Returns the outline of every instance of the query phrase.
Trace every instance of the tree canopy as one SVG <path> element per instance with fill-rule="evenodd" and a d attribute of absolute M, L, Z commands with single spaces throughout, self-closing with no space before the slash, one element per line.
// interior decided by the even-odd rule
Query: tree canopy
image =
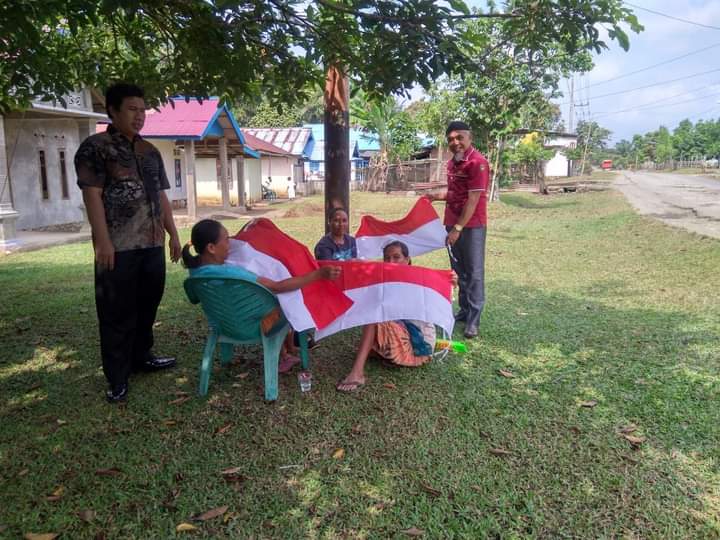
<path fill-rule="evenodd" d="M 701 160 L 713 158 L 720 158 L 720 119 L 699 120 L 694 124 L 688 119 L 684 119 L 672 132 L 666 127 L 661 125 L 658 129 L 646 133 L 634 135 L 631 141 L 621 140 L 614 147 L 612 156 L 618 166 L 625 168 L 637 163 L 641 164 L 646 161 L 663 162 L 671 160 Z"/>
<path fill-rule="evenodd" d="M 619 0 L 517 0 L 490 7 L 486 13 L 471 12 L 463 1 L 434 2 L 430 0 L 319 0 L 316 4 L 297 0 L 245 1 L 165 0 L 159 3 L 133 0 L 7 0 L 0 5 L 0 112 L 25 107 L 34 99 L 61 99 L 63 95 L 84 85 L 103 88 L 116 79 L 142 82 L 152 103 L 177 95 L 204 97 L 216 95 L 235 103 L 249 96 L 263 95 L 272 103 L 291 103 L 304 98 L 302 89 L 322 84 L 327 64 L 341 65 L 354 84 L 372 96 L 406 92 L 416 83 L 428 88 L 443 74 L 489 73 L 483 70 L 484 55 L 494 47 L 483 33 L 473 32 L 466 21 L 499 21 L 500 42 L 511 43 L 529 65 L 545 62 L 549 42 L 561 55 L 606 48 L 597 27 L 604 26 L 609 37 L 627 49 L 628 39 L 622 25 L 641 29 L 630 9 Z"/>

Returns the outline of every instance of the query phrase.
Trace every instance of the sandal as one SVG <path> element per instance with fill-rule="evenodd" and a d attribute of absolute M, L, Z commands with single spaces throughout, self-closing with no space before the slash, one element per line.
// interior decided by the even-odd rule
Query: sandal
<path fill-rule="evenodd" d="M 278 369 L 279 373 L 285 374 L 291 371 L 293 367 L 301 362 L 301 359 L 296 356 L 291 355 L 287 355 L 279 362 Z"/>
<path fill-rule="evenodd" d="M 356 391 L 360 389 L 366 383 L 358 381 L 354 381 L 340 380 L 336 386 L 336 391 L 344 393 L 351 393 Z"/>

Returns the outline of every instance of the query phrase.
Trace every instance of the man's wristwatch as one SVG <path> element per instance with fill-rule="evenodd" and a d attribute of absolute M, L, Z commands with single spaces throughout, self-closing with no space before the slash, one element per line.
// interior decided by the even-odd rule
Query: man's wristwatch
<path fill-rule="evenodd" d="M 454 226 L 453 224 L 453 229 L 458 232 L 460 232 L 462 231 L 464 227 L 462 225 L 456 224 Z"/>

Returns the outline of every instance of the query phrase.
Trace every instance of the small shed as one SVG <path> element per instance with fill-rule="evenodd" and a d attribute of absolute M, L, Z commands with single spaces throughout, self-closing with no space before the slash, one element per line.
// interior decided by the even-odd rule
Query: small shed
<path fill-rule="evenodd" d="M 168 196 L 176 206 L 188 205 L 188 215 L 195 215 L 196 204 L 213 205 L 221 204 L 225 208 L 244 205 L 260 198 L 260 154 L 246 143 L 245 138 L 230 109 L 216 98 L 201 101 L 195 98 L 178 97 L 158 110 L 148 110 L 145 125 L 140 135 L 152 142 L 161 152 L 171 186 Z"/>

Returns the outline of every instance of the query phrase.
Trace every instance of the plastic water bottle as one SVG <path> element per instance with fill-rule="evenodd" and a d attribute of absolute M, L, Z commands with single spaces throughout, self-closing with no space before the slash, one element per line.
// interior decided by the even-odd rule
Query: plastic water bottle
<path fill-rule="evenodd" d="M 298 379 L 300 386 L 301 392 L 307 392 L 311 390 L 312 382 L 312 376 L 311 372 L 307 371 L 302 371 L 298 373 Z"/>

